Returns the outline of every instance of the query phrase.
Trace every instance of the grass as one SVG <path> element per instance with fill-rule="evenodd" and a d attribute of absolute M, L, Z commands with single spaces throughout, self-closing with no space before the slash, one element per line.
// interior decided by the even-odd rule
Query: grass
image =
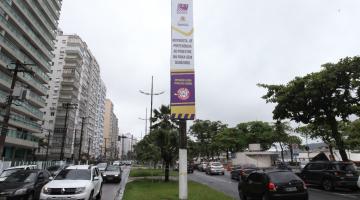
<path fill-rule="evenodd" d="M 163 176 L 165 175 L 165 171 L 162 169 L 142 169 L 138 168 L 140 169 L 131 169 L 129 177 L 140 177 L 157 176 Z M 178 176 L 178 172 L 172 171 L 170 169 L 170 176 Z"/>
<path fill-rule="evenodd" d="M 124 194 L 123 200 L 178 200 L 178 182 L 172 181 L 166 183 L 162 181 L 145 179 L 136 180 L 127 184 Z M 212 189 L 205 185 L 189 181 L 188 187 L 189 191 L 188 198 L 190 200 L 232 200 L 232 198 L 222 193 Z"/>

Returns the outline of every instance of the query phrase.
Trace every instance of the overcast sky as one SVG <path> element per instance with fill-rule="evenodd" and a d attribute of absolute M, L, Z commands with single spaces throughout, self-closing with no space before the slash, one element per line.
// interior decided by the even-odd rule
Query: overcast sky
<path fill-rule="evenodd" d="M 360 1 L 356 0 L 210 0 L 194 0 L 194 25 L 197 119 L 219 120 L 232 126 L 242 122 L 259 120 L 271 122 L 273 105 L 267 104 L 261 97 L 266 91 L 256 86 L 257 83 L 285 83 L 297 76 L 301 76 L 319 70 L 321 65 L 327 62 L 336 62 L 342 57 L 360 55 L 360 37 L 359 14 Z M 171 0 L 63 0 L 61 16 L 59 27 L 67 34 L 74 33 L 79 35 L 88 45 L 101 67 L 101 75 L 107 86 L 107 97 L 111 99 L 115 106 L 115 113 L 119 119 L 120 133 L 132 133 L 138 137 L 144 133 L 144 122 L 137 118 L 145 116 L 145 109 L 150 107 L 150 97 L 139 93 L 138 90 L 150 91 L 151 74 L 154 76 L 155 91 L 166 91 L 163 95 L 154 98 L 154 107 L 158 108 L 161 104 L 169 104 L 170 70 Z"/>

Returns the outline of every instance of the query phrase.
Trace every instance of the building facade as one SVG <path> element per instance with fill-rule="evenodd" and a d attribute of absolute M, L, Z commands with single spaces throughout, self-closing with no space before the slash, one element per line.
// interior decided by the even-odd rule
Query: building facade
<path fill-rule="evenodd" d="M 84 41 L 78 35 L 65 35 L 59 32 L 55 50 L 55 57 L 53 61 L 54 65 L 50 75 L 49 91 L 47 95 L 46 106 L 43 110 L 44 116 L 43 130 L 49 130 L 50 135 L 49 137 L 51 149 L 49 152 L 49 158 L 54 159 L 75 159 L 73 160 L 95 158 L 100 156 L 99 144 L 102 132 L 101 119 L 97 116 L 102 116 L 104 112 L 104 100 L 106 96 L 106 88 L 100 76 L 100 69 L 99 65 Z M 47 149 L 39 149 L 38 154 L 45 156 Z"/>
<path fill-rule="evenodd" d="M 52 70 L 51 62 L 54 57 L 53 50 L 55 45 L 54 40 L 56 39 L 58 23 L 62 0 L 37 1 L 33 0 L 0 0 L 0 102 L 1 106 L 0 113 L 0 122 L 3 121 L 5 110 L 4 112 L 3 106 L 9 94 L 12 80 L 12 73 L 10 69 L 15 67 L 11 63 L 18 61 L 29 65 L 25 66 L 26 70 L 34 72 L 31 75 L 23 72 L 18 73 L 15 89 L 23 88 L 27 91 L 26 96 L 22 101 L 16 100 L 12 103 L 8 130 L 3 153 L 3 158 L 11 160 L 24 160 L 33 159 L 35 149 L 39 147 L 39 142 L 43 136 L 40 122 L 43 120 L 43 113 L 39 110 L 46 105 L 44 96 L 46 96 L 48 89 L 47 85 L 50 80 L 48 73 Z"/>
<path fill-rule="evenodd" d="M 103 157 L 105 160 L 110 159 L 110 160 L 117 159 L 119 154 L 117 144 L 119 130 L 118 127 L 118 119 L 114 113 L 114 107 L 112 102 L 110 99 L 106 99 L 105 104 L 104 123 L 104 127 L 103 138 L 104 142 L 102 147 L 103 151 Z"/>

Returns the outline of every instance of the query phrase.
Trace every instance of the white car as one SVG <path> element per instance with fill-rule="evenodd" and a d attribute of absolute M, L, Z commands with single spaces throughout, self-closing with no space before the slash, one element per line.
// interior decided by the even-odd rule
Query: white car
<path fill-rule="evenodd" d="M 102 191 L 102 184 L 103 180 L 101 174 L 96 166 L 86 165 L 74 165 L 68 167 L 64 169 L 50 182 L 43 187 L 41 191 L 40 198 L 42 200 L 46 200 L 78 199 L 83 199 L 88 200 L 97 199 L 101 199 Z"/>

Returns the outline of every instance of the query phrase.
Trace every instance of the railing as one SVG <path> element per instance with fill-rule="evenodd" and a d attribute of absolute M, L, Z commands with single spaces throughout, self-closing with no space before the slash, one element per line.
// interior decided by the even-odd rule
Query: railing
<path fill-rule="evenodd" d="M 39 109 L 32 106 L 28 103 L 24 101 L 21 101 L 17 100 L 13 102 L 15 103 L 13 104 L 21 106 L 23 108 L 27 111 L 34 115 L 35 116 L 40 120 L 43 118 L 43 114 Z"/>
<path fill-rule="evenodd" d="M 48 90 L 49 89 L 42 84 L 36 80 L 30 75 L 29 74 L 25 74 L 21 72 L 20 74 L 19 72 L 18 78 L 26 80 L 28 83 L 38 90 L 44 95 L 46 95 L 46 94 Z"/>
<path fill-rule="evenodd" d="M 0 73 L 0 77 L 1 81 L 5 81 L 8 85 L 7 85 L 10 89 L 11 83 L 11 78 L 10 77 L 6 75 L 1 72 Z"/>
<path fill-rule="evenodd" d="M 38 95 L 30 91 L 29 94 L 29 98 L 34 99 L 36 101 L 40 102 L 41 105 L 45 105 L 46 101 L 45 99 Z"/>
<path fill-rule="evenodd" d="M 53 24 L 53 28 L 56 29 L 57 25 L 57 22 L 55 18 L 49 9 L 50 8 L 46 5 L 45 5 L 43 0 L 35 0 L 38 1 L 40 5 L 48 16 L 49 16 L 50 22 L 51 20 Z M 34 2 L 34 0 L 31 1 Z"/>
<path fill-rule="evenodd" d="M 41 125 L 35 122 L 31 121 L 27 119 L 23 116 L 19 115 L 20 114 L 11 113 L 10 120 L 13 120 L 14 122 L 21 123 L 21 124 L 32 128 L 32 129 L 39 130 L 39 133 L 41 129 Z M 3 116 L 5 114 L 4 111 L 0 111 L 0 115 Z"/>
<path fill-rule="evenodd" d="M 55 14 L 55 19 L 58 20 L 60 15 L 59 9 L 57 7 L 56 8 L 54 4 L 55 4 L 53 0 L 47 0 L 47 2 Z"/>
<path fill-rule="evenodd" d="M 38 142 L 39 140 L 38 138 L 32 135 L 30 134 L 32 133 L 26 133 L 14 130 L 9 129 L 7 132 L 7 136 L 19 139 L 35 142 Z"/>

